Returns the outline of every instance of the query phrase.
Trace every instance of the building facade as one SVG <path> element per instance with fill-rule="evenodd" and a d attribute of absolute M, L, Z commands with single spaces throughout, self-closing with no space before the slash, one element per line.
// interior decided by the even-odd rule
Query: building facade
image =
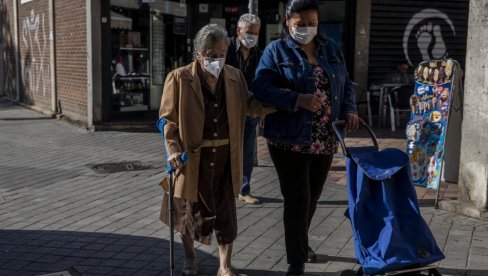
<path fill-rule="evenodd" d="M 192 61 L 192 39 L 199 28 L 210 22 L 223 25 L 234 36 L 239 15 L 251 11 L 259 14 L 262 24 L 259 46 L 263 48 L 271 41 L 281 36 L 285 0 L 258 1 L 254 0 L 208 0 L 204 1 L 166 0 L 0 0 L 0 96 L 7 97 L 47 114 L 63 116 L 90 129 L 106 123 L 131 121 L 152 123 L 156 120 L 165 77 L 168 72 Z M 466 71 L 465 100 L 464 104 L 465 116 L 462 128 L 461 154 L 459 180 L 461 193 L 458 202 L 442 204 L 445 208 L 470 215 L 487 217 L 488 195 L 486 150 L 482 150 L 487 137 L 482 125 L 486 124 L 486 93 L 481 96 L 474 92 L 486 91 L 488 58 L 485 45 L 487 40 L 486 15 L 488 4 L 483 0 L 411 0 L 319 0 L 320 31 L 337 42 L 342 48 L 351 78 L 359 86 L 359 96 L 372 84 L 379 83 L 398 63 L 409 63 L 412 70 L 421 60 L 451 58 L 457 60 Z"/>
<path fill-rule="evenodd" d="M 221 24 L 230 30 L 236 30 L 238 15 L 248 11 L 248 1 L 208 1 L 202 4 L 190 4 L 185 1 L 144 0 L 87 0 L 83 1 L 65 0 L 0 0 L 0 22 L 2 27 L 0 69 L 0 95 L 10 98 L 47 114 L 59 115 L 90 128 L 106 122 L 129 121 L 154 121 L 157 117 L 164 79 L 168 72 L 192 60 L 192 38 L 200 27 L 210 22 Z"/>
<path fill-rule="evenodd" d="M 198 29 L 211 21 L 223 25 L 234 35 L 239 15 L 251 10 L 259 15 L 263 22 L 259 44 L 262 48 L 281 35 L 286 0 L 255 1 L 241 0 L 174 1 L 160 0 L 82 0 L 0 0 L 1 6 L 0 18 L 2 29 L 0 68 L 1 94 L 49 114 L 58 114 L 91 128 L 102 123 L 122 121 L 152 121 L 156 118 L 164 80 L 168 72 L 192 60 L 192 39 Z M 451 57 L 457 60 L 464 66 L 469 0 L 432 1 L 368 0 L 319 0 L 320 15 L 320 31 L 337 42 L 342 48 L 351 78 L 359 85 L 360 91 L 364 91 L 372 84 L 378 82 L 399 63 L 406 62 L 414 66 L 424 59 Z"/>

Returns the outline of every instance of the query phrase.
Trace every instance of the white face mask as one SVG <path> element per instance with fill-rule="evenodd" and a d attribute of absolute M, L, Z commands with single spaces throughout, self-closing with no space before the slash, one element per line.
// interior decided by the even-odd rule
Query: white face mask
<path fill-rule="evenodd" d="M 247 48 L 251 48 L 255 46 L 257 46 L 256 45 L 258 41 L 258 37 L 257 35 L 247 34 L 249 33 L 244 33 L 244 37 L 240 39 L 241 42 L 243 46 Z"/>
<path fill-rule="evenodd" d="M 303 45 L 310 43 L 317 33 L 317 27 L 293 27 L 291 28 L 291 32 L 290 34 L 294 40 Z"/>
<path fill-rule="evenodd" d="M 225 58 L 204 58 L 203 66 L 205 70 L 217 78 L 219 77 L 219 75 L 223 68 L 225 63 Z"/>

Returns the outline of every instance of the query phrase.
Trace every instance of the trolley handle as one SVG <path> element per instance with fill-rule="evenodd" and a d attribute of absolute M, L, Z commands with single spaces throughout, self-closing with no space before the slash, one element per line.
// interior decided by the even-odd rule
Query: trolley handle
<path fill-rule="evenodd" d="M 349 151 L 348 153 L 347 148 L 344 140 L 345 140 L 346 133 L 344 130 L 346 124 L 346 120 L 337 120 L 332 122 L 332 126 L 338 140 L 341 146 L 343 153 L 345 156 L 349 156 Z M 365 121 L 361 118 L 359 118 L 359 121 L 360 125 L 366 129 L 372 140 L 375 148 L 379 150 L 379 147 L 377 139 L 373 131 Z"/>

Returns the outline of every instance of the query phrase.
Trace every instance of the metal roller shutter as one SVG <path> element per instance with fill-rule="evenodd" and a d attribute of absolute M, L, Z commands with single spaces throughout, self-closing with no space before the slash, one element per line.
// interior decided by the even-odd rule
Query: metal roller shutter
<path fill-rule="evenodd" d="M 411 71 L 424 59 L 440 59 L 448 57 L 458 60 L 463 68 L 465 59 L 469 5 L 469 0 L 444 0 L 440 1 L 434 0 L 429 1 L 419 0 L 410 1 L 394 0 L 372 0 L 371 21 L 370 49 L 368 79 L 370 84 L 381 83 L 387 73 L 394 69 L 397 64 L 404 62 L 408 63 L 412 66 Z"/>

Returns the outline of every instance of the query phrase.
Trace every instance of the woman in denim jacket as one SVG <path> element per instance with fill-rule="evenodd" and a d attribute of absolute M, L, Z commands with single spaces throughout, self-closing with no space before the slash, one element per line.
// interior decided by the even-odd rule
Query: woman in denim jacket
<path fill-rule="evenodd" d="M 276 112 L 265 117 L 264 135 L 267 139 L 270 154 L 278 174 L 282 194 L 284 198 L 284 222 L 287 259 L 289 266 L 287 275 L 300 275 L 304 273 L 304 263 L 316 261 L 316 255 L 308 244 L 308 231 L 329 170 L 333 159 L 333 154 L 337 152 L 337 143 L 332 130 L 331 121 L 338 119 L 345 119 L 347 123 L 346 129 L 353 132 L 358 126 L 358 119 L 355 102 L 355 94 L 344 63 L 344 59 L 337 45 L 327 38 L 317 35 L 318 20 L 318 3 L 314 0 L 289 0 L 286 7 L 286 18 L 284 22 L 285 37 L 273 42 L 266 47 L 256 72 L 253 88 L 255 98 L 265 104 L 277 108 Z"/>

